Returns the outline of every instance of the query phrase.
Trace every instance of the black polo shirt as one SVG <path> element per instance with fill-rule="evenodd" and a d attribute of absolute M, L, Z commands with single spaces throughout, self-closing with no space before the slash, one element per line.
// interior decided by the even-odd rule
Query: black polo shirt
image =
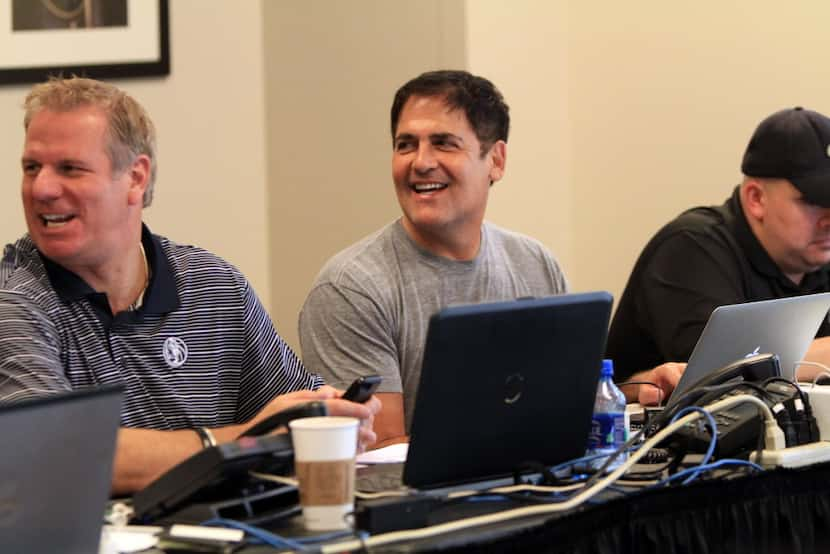
<path fill-rule="evenodd" d="M 805 275 L 800 284 L 796 285 L 782 273 L 753 234 L 741 208 L 738 187 L 731 196 L 722 206 L 693 208 L 683 213 L 665 226 L 649 241 L 636 263 L 619 303 L 610 330 L 606 355 L 614 360 L 616 381 L 626 380 L 633 372 L 649 369 L 666 361 L 687 361 L 712 311 L 717 306 L 830 291 L 829 266 Z M 825 317 L 816 336 L 830 335 L 830 325 Z"/>

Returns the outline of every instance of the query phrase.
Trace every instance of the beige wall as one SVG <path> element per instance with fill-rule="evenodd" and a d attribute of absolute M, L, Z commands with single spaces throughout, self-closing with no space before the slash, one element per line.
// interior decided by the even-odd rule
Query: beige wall
<path fill-rule="evenodd" d="M 740 159 L 756 123 L 774 110 L 800 104 L 830 115 L 830 79 L 827 72 L 826 54 L 830 49 L 826 23 L 830 18 L 830 3 L 823 0 L 801 0 L 785 4 L 771 0 L 676 2 L 636 0 L 624 3 L 606 2 L 600 12 L 592 3 L 570 1 L 570 98 L 572 169 L 574 201 L 574 264 L 567 269 L 578 288 L 606 288 L 618 295 L 640 249 L 659 226 L 688 206 L 722 202 L 740 180 Z"/>
<path fill-rule="evenodd" d="M 20 206 L 19 186 L 20 180 L 20 159 L 23 140 L 21 104 L 27 87 L 6 85 L 0 88 L 0 157 L 0 211 L 0 243 L 5 244 L 25 231 L 25 223 Z"/>
<path fill-rule="evenodd" d="M 739 159 L 749 135 L 760 118 L 781 107 L 801 104 L 830 114 L 830 83 L 825 70 L 830 41 L 824 28 L 830 17 L 830 4 L 823 0 L 800 0 L 786 5 L 770 0 L 683 3 L 648 0 L 601 4 L 571 0 L 427 0 L 417 3 L 382 0 L 276 0 L 236 2 L 217 0 L 172 0 L 171 5 L 173 74 L 167 78 L 120 82 L 148 106 L 159 127 L 161 155 L 157 203 L 146 216 L 153 229 L 181 241 L 200 244 L 235 262 L 249 277 L 287 339 L 296 347 L 296 314 L 315 274 L 330 255 L 398 215 L 389 173 L 388 107 L 396 87 L 424 69 L 465 66 L 494 80 L 509 101 L 513 120 L 506 178 L 492 189 L 489 219 L 540 238 L 561 260 L 574 290 L 606 289 L 618 296 L 640 247 L 661 224 L 689 205 L 720 202 L 739 179 Z M 25 230 L 19 208 L 20 103 L 26 87 L 0 87 L 0 172 L 5 186 L 0 207 L 0 239 L 10 240 Z"/>
<path fill-rule="evenodd" d="M 300 0 L 265 2 L 266 86 L 268 104 L 269 220 L 271 239 L 272 314 L 282 336 L 298 349 L 297 318 L 300 307 L 320 267 L 333 254 L 398 216 L 399 211 L 390 175 L 391 146 L 389 112 L 392 96 L 399 85 L 418 73 L 438 67 L 465 67 L 463 7 L 461 0 L 422 0 L 416 3 L 363 0 L 340 2 L 325 0 Z"/>
<path fill-rule="evenodd" d="M 510 101 L 514 121 L 507 176 L 501 187 L 512 191 L 493 190 L 489 218 L 539 237 L 560 258 L 574 290 L 607 289 L 618 298 L 641 247 L 662 224 L 689 206 L 722 202 L 739 180 L 740 156 L 753 129 L 762 118 L 779 108 L 801 104 L 830 114 L 830 84 L 823 62 L 830 40 L 822 29 L 830 14 L 830 4 L 819 0 L 807 0 L 784 5 L 771 1 L 742 0 L 731 2 L 666 3 L 656 0 L 598 4 L 574 1 L 525 1 L 506 4 L 496 0 L 467 0 L 468 54 L 470 70 L 492 77 Z"/>
<path fill-rule="evenodd" d="M 570 138 L 568 36 L 568 3 L 542 0 L 527 0 L 519 2 L 504 2 L 497 0 L 467 0 L 466 36 L 470 71 L 490 78 L 502 92 L 510 107 L 511 129 L 508 144 L 508 160 L 505 178 L 494 186 L 490 195 L 487 218 L 496 223 L 537 238 L 548 246 L 565 270 L 572 288 L 583 288 L 573 280 L 574 250 L 573 224 L 579 215 L 574 211 Z"/>

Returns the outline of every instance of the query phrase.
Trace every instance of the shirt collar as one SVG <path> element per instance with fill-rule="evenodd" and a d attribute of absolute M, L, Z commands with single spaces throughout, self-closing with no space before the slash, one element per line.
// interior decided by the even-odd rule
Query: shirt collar
<path fill-rule="evenodd" d="M 120 321 L 122 315 L 132 320 L 141 314 L 163 314 L 175 310 L 180 304 L 172 268 L 158 237 L 152 234 L 147 226 L 142 224 L 142 240 L 151 274 L 141 307 L 134 312 L 126 312 L 117 315 Z M 39 253 L 51 284 L 61 299 L 67 302 L 73 302 L 87 297 L 96 308 L 99 316 L 106 315 L 112 320 L 105 294 L 96 291 L 85 282 L 81 277 Z"/>

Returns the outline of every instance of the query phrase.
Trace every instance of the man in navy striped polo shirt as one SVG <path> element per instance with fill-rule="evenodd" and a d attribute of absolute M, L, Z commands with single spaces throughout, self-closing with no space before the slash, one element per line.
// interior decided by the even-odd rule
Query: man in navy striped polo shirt
<path fill-rule="evenodd" d="M 133 98 L 111 85 L 88 79 L 54 79 L 34 87 L 25 100 L 22 198 L 29 233 L 5 249 L 0 267 L 0 401 L 9 402 L 57 392 L 112 383 L 126 386 L 112 488 L 118 493 L 135 491 L 206 444 L 232 440 L 248 427 L 285 408 L 311 400 L 325 400 L 331 413 L 364 419 L 360 437 L 365 445 L 375 441 L 371 422 L 380 405 L 375 398 L 363 406 L 337 398 L 340 393 L 309 372 L 278 334 L 247 280 L 236 268 L 209 252 L 155 235 L 142 223 L 142 211 L 152 200 L 156 168 L 154 127 L 147 113 Z"/>

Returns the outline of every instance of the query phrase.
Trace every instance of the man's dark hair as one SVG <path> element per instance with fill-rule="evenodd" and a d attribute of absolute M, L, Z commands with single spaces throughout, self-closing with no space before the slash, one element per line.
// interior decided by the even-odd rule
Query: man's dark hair
<path fill-rule="evenodd" d="M 481 144 L 481 156 L 485 154 L 497 140 L 507 141 L 509 130 L 509 108 L 497 88 L 488 80 L 460 70 L 441 70 L 424 73 L 406 83 L 396 92 L 391 109 L 391 133 L 394 142 L 401 110 L 411 96 L 436 97 L 443 97 L 449 108 L 463 110 L 476 136 Z"/>

